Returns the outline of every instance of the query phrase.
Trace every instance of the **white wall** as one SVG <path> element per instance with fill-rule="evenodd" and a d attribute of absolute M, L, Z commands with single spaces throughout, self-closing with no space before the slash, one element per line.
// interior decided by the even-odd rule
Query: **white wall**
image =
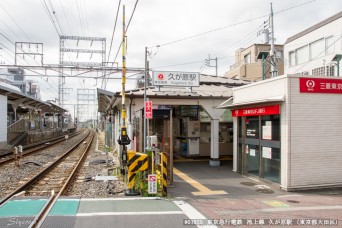
<path fill-rule="evenodd" d="M 5 96 L 0 95 L 0 143 L 3 142 L 7 142 L 7 97 Z"/>
<path fill-rule="evenodd" d="M 289 92 L 290 100 L 287 101 L 291 111 L 289 121 L 290 144 L 288 149 L 290 168 L 289 172 L 287 188 L 312 187 L 322 185 L 337 185 L 342 184 L 342 117 L 342 94 L 304 93 L 299 93 L 299 81 L 298 76 L 291 76 L 289 82 Z"/>
<path fill-rule="evenodd" d="M 284 74 L 295 74 L 307 71 L 311 75 L 313 69 L 320 67 L 327 66 L 332 63 L 331 61 L 336 54 L 342 54 L 342 38 L 341 40 L 342 32 L 342 17 L 336 20 L 307 34 L 303 36 L 284 45 Z M 317 58 L 296 66 L 291 67 L 289 63 L 289 53 L 297 49 L 313 42 L 322 38 L 330 37 L 328 36 L 333 36 L 334 43 L 334 52 L 330 54 L 325 54 L 324 49 L 322 54 L 317 57 Z M 335 76 L 337 75 L 337 71 L 335 66 Z M 342 65 L 342 63 L 339 64 Z"/>

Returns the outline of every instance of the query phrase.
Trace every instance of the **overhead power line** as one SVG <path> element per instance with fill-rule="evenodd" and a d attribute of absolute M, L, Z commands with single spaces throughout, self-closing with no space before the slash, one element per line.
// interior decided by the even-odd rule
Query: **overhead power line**
<path fill-rule="evenodd" d="M 134 14 L 135 10 L 137 6 L 137 4 L 139 0 L 136 0 L 136 2 L 133 10 L 129 20 L 128 24 L 126 28 L 126 33 L 127 33 L 129 26 Z M 120 45 L 117 52 L 113 62 L 115 62 L 115 61 L 117 57 L 119 52 L 122 45 L 122 42 L 120 42 Z"/>
<path fill-rule="evenodd" d="M 112 47 L 113 41 L 116 27 L 117 23 L 118 16 L 120 8 L 121 2 L 121 0 L 119 0 L 118 9 L 117 7 L 117 12 L 115 20 L 114 27 L 112 35 L 111 40 L 109 51 L 108 58 L 107 57 L 107 61 L 108 63 L 110 58 Z"/>
<path fill-rule="evenodd" d="M 269 16 L 269 14 L 268 14 L 266 15 L 265 15 L 257 17 L 247 20 L 240 22 L 239 22 L 225 26 L 214 29 L 204 32 L 190 36 L 186 37 L 176 40 L 172 41 L 157 45 L 157 47 L 160 47 L 176 43 L 180 42 L 194 38 L 204 35 L 221 30 L 243 24 L 251 22 Z M 315 1 L 317 0 L 312 0 L 305 2 L 289 8 L 275 12 L 274 15 L 277 14 L 293 9 L 310 3 Z"/>

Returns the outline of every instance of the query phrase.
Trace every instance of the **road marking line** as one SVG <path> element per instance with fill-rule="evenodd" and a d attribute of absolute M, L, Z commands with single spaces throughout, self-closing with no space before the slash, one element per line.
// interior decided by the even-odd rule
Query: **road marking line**
<path fill-rule="evenodd" d="M 175 168 L 173 168 L 173 173 L 175 174 L 186 182 L 188 183 L 198 190 L 200 191 L 196 192 L 191 192 L 192 194 L 197 196 L 202 195 L 213 195 L 224 194 L 228 194 L 227 192 L 220 190 L 213 191 L 203 185 L 197 181 L 193 179 L 184 173 Z"/>
<path fill-rule="evenodd" d="M 173 201 L 183 212 L 189 219 L 197 220 L 201 219 L 205 220 L 208 219 L 193 207 L 191 205 L 184 201 Z M 197 226 L 200 227 L 209 227 L 214 228 L 218 226 L 210 225 L 204 225 L 202 226 Z"/>
<path fill-rule="evenodd" d="M 292 195 L 286 195 L 276 196 L 280 198 L 285 197 L 285 198 L 288 197 L 299 197 L 303 195 L 299 195 L 296 194 Z"/>
<path fill-rule="evenodd" d="M 245 214 L 265 213 L 274 212 L 278 212 L 297 211 L 301 211 L 320 210 L 331 210 L 342 209 L 342 205 L 334 205 L 332 206 L 315 206 L 299 207 L 279 208 L 270 208 L 264 209 L 244 210 L 235 210 L 219 211 L 218 214 L 223 215 Z"/>
<path fill-rule="evenodd" d="M 161 200 L 161 198 L 159 197 L 134 197 L 130 198 L 82 198 L 81 201 L 116 201 L 133 200 Z"/>
<path fill-rule="evenodd" d="M 77 213 L 76 216 L 81 217 L 98 216 L 107 216 L 124 215 L 157 215 L 174 214 L 185 214 L 181 211 L 163 211 L 155 212 L 157 211 L 153 211 L 149 212 L 102 212 L 84 213 Z"/>

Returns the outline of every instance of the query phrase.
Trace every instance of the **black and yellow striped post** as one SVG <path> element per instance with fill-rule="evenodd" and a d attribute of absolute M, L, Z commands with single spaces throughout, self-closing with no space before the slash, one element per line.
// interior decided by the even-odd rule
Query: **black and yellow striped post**
<path fill-rule="evenodd" d="M 161 159 L 160 160 L 160 172 L 161 176 L 162 192 L 163 196 L 167 196 L 167 158 L 165 154 L 166 153 L 161 152 L 160 155 Z"/>
<path fill-rule="evenodd" d="M 133 186 L 134 188 L 134 181 L 136 174 L 137 171 L 144 171 L 148 169 L 148 158 L 146 154 L 142 153 L 138 153 L 134 151 L 130 150 L 127 153 L 128 161 L 127 165 L 128 171 L 128 189 L 125 194 L 125 195 L 130 196 L 134 195 L 138 195 L 139 193 L 134 191 Z"/>

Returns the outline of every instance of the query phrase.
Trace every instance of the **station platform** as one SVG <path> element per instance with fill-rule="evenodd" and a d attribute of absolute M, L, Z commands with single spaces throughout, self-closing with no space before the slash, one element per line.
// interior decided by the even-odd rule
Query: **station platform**
<path fill-rule="evenodd" d="M 78 227 L 82 228 L 91 227 L 136 227 L 143 223 L 145 227 L 182 227 L 184 219 L 195 218 L 205 218 L 199 212 L 184 201 L 171 200 L 152 197 L 148 198 L 132 197 L 134 198 L 98 198 L 92 199 L 88 198 L 63 198 L 59 199 L 50 212 L 47 218 L 42 225 L 42 227 L 51 228 L 49 227 L 59 228 Z M 33 197 L 29 198 L 17 198 L 8 202 L 0 208 L 0 227 L 18 227 L 22 228 L 30 226 L 31 222 L 47 202 L 47 198 L 42 198 Z"/>

